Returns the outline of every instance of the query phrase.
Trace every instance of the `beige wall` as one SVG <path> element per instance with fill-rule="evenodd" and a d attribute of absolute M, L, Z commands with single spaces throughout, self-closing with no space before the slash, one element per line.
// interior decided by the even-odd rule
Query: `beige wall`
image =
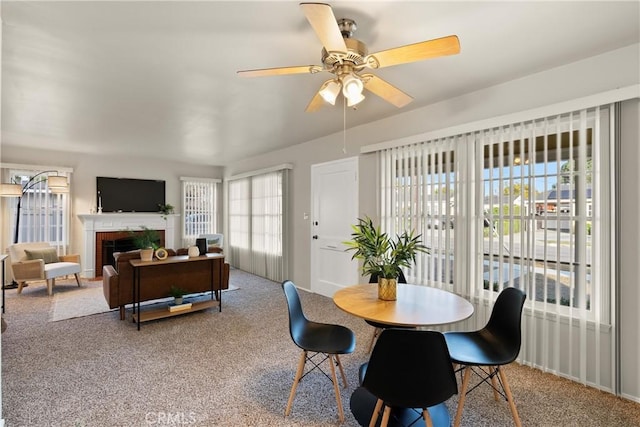
<path fill-rule="evenodd" d="M 620 278 L 618 299 L 620 304 L 619 316 L 620 350 L 620 360 L 623 367 L 620 382 L 622 392 L 626 397 L 633 398 L 640 402 L 640 371 L 638 364 L 640 357 L 640 266 L 639 258 L 640 250 L 640 172 L 640 106 L 640 100 L 636 99 L 623 103 L 621 136 L 622 142 L 620 157 L 620 202 L 619 206 L 620 224 L 618 228 L 620 254 L 616 254 L 620 265 Z"/>
<path fill-rule="evenodd" d="M 222 178 L 222 168 L 173 162 L 127 157 L 114 157 L 54 152 L 43 150 L 27 150 L 6 146 L 2 152 L 2 162 L 32 165 L 43 165 L 74 168 L 71 184 L 72 192 L 72 213 L 71 244 L 70 251 L 76 253 L 82 253 L 82 224 L 76 215 L 90 213 L 91 208 L 96 208 L 96 177 L 101 176 L 147 179 L 160 179 L 166 181 L 166 202 L 176 207 L 176 213 L 181 212 L 181 186 L 179 178 L 183 176 L 214 178 Z M 176 247 L 178 241 L 173 244 L 166 243 L 170 247 Z"/>

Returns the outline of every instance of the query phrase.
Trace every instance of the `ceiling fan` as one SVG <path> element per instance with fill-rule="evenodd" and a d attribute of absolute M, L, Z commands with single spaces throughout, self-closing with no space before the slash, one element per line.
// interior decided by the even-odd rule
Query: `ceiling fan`
<path fill-rule="evenodd" d="M 324 82 L 306 108 L 307 112 L 317 111 L 327 102 L 333 105 L 341 91 L 350 108 L 364 100 L 363 90 L 364 88 L 399 108 L 411 102 L 413 98 L 399 89 L 374 74 L 365 72 L 365 68 L 376 69 L 459 53 L 460 49 L 458 37 L 454 35 L 416 43 L 369 54 L 364 43 L 352 37 L 357 25 L 353 20 L 345 18 L 337 20 L 330 5 L 321 3 L 299 3 L 304 14 L 323 45 L 322 54 L 322 65 L 313 65 L 295 66 L 238 71 L 239 76 L 253 77 L 324 72 L 333 73 L 334 77 Z"/>

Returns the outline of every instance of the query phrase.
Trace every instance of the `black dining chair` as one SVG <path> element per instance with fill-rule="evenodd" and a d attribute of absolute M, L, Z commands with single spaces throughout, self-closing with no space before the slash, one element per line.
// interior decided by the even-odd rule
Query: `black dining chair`
<path fill-rule="evenodd" d="M 285 412 L 287 417 L 290 413 L 298 383 L 308 374 L 317 368 L 332 381 L 336 397 L 340 421 L 344 423 L 344 414 L 336 372 L 334 365 L 338 365 L 345 389 L 348 385 L 346 376 L 339 355 L 352 353 L 355 348 L 355 334 L 348 328 L 340 325 L 321 323 L 308 320 L 304 314 L 298 292 L 293 282 L 286 280 L 282 284 L 288 307 L 290 335 L 293 341 L 302 351 Z M 321 364 L 328 358 L 331 376 L 322 370 Z M 311 369 L 305 373 L 305 367 L 307 360 L 312 365 Z M 314 359 L 318 356 L 322 359 Z"/>
<path fill-rule="evenodd" d="M 401 326 L 393 325 L 393 326 L 386 324 L 369 320 L 365 320 L 366 323 L 375 328 L 369 345 L 368 352 L 370 354 L 372 350 L 377 338 L 382 330 L 386 328 L 392 327 L 397 328 L 403 328 L 414 329 L 410 326 Z M 407 283 L 404 273 L 400 271 L 397 282 L 405 284 Z M 369 279 L 369 283 L 378 283 L 378 274 L 372 274 Z"/>
<path fill-rule="evenodd" d="M 499 400 L 499 394 L 507 400 L 516 426 L 520 427 L 521 423 L 508 382 L 502 367 L 514 361 L 518 356 L 521 345 L 521 325 L 522 311 L 526 296 L 524 292 L 516 288 L 510 287 L 501 291 L 496 300 L 488 323 L 480 330 L 468 332 L 445 332 L 444 335 L 453 363 L 460 366 L 455 371 L 464 372 L 454 427 L 459 427 L 461 419 L 466 395 L 485 382 L 492 386 L 495 400 Z M 471 372 L 482 378 L 480 382 L 467 391 Z"/>
<path fill-rule="evenodd" d="M 450 427 L 450 418 L 444 402 L 457 393 L 457 383 L 446 344 L 442 332 L 388 328 L 382 331 L 373 350 L 369 361 L 360 371 L 364 375 L 361 386 L 355 390 L 351 397 L 350 404 L 351 410 L 359 424 L 363 426 L 420 426 L 423 421 L 425 426 Z M 382 418 L 379 422 L 379 415 L 382 410 Z"/>

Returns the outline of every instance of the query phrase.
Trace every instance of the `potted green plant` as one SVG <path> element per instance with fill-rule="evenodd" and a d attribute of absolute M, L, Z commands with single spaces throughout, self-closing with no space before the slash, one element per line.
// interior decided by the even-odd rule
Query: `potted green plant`
<path fill-rule="evenodd" d="M 382 233 L 379 226 L 375 226 L 369 217 L 358 218 L 358 224 L 352 226 L 352 241 L 343 242 L 347 245 L 347 251 L 351 250 L 355 251 L 351 259 L 362 259 L 362 272 L 363 276 L 374 275 L 378 276 L 379 292 L 379 298 L 386 300 L 396 300 L 396 281 L 402 267 L 410 267 L 414 263 L 418 252 L 429 253 L 429 249 L 421 243 L 421 235 L 414 235 L 414 231 L 405 232 L 392 238 L 386 233 Z"/>
<path fill-rule="evenodd" d="M 139 231 L 128 230 L 132 237 L 133 243 L 137 248 L 141 250 L 140 255 L 142 261 L 152 261 L 154 251 L 159 247 L 160 236 L 158 232 L 143 225 L 141 225 Z"/>
<path fill-rule="evenodd" d="M 173 214 L 175 209 L 173 205 L 169 204 L 158 204 L 159 211 L 162 215 L 163 219 L 167 220 L 167 215 Z"/>
<path fill-rule="evenodd" d="M 171 286 L 170 293 L 171 296 L 174 297 L 175 303 L 177 305 L 179 305 L 183 303 L 183 297 L 186 293 L 187 292 L 183 289 L 176 286 Z"/>

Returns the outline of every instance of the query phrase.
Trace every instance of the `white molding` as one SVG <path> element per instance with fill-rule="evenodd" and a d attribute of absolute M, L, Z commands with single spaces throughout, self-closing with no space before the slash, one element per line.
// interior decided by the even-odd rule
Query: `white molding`
<path fill-rule="evenodd" d="M 182 176 L 178 179 L 180 179 L 180 181 L 203 182 L 208 183 L 221 183 L 223 179 L 216 178 L 212 178 L 192 177 L 186 177 Z"/>
<path fill-rule="evenodd" d="M 293 165 L 289 163 L 283 164 L 258 170 L 247 172 L 231 176 L 228 180 L 235 180 L 249 177 L 268 173 L 286 169 L 293 169 Z"/>
<path fill-rule="evenodd" d="M 96 278 L 95 263 L 95 248 L 96 240 L 95 236 L 96 232 L 131 230 L 140 230 L 142 225 L 151 229 L 165 231 L 165 247 L 174 247 L 176 230 L 175 223 L 179 215 L 175 214 L 171 215 L 165 215 L 158 213 L 104 213 L 102 214 L 81 214 L 77 215 L 83 225 L 83 246 L 81 258 L 82 269 L 81 276 L 89 278 Z"/>
<path fill-rule="evenodd" d="M 524 122 L 534 119 L 552 116 L 569 112 L 636 98 L 640 98 L 640 84 L 633 85 L 595 94 L 572 100 L 491 118 L 472 122 L 402 138 L 364 146 L 360 148 L 360 153 L 371 153 L 385 149 L 414 144 L 436 139 L 449 137 L 507 125 L 514 123 Z"/>
<path fill-rule="evenodd" d="M 73 168 L 68 167 L 44 165 L 29 165 L 25 164 L 5 163 L 0 163 L 0 168 L 7 169 L 19 169 L 36 171 L 45 170 L 55 170 L 59 172 L 69 173 L 73 173 Z"/>

